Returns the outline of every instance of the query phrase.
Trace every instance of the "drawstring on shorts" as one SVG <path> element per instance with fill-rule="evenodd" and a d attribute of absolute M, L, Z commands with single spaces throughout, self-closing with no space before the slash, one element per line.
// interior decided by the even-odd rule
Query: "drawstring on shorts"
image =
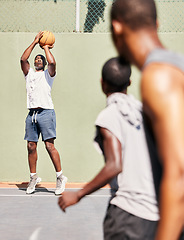
<path fill-rule="evenodd" d="M 37 118 L 38 111 L 33 111 L 32 120 L 32 124 L 33 122 L 37 123 L 36 116 Z M 35 120 L 34 118 L 35 116 Z"/>

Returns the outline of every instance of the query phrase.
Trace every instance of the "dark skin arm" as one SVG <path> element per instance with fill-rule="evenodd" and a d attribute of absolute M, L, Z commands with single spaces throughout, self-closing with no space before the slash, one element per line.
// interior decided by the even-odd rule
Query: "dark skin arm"
<path fill-rule="evenodd" d="M 183 74 L 173 67 L 167 65 L 152 64 L 143 72 L 141 87 L 142 93 L 144 110 L 151 120 L 157 142 L 159 153 L 162 161 L 163 169 L 163 174 L 160 189 L 159 209 L 160 207 L 160 220 L 155 240 L 178 240 L 184 223 L 184 108 L 183 104 L 184 100 L 184 95 L 183 88 L 184 78 Z"/>
<path fill-rule="evenodd" d="M 54 46 L 46 45 L 42 47 L 44 49 L 46 58 L 48 63 L 48 71 L 51 77 L 55 76 L 56 72 L 56 64 L 55 59 L 51 52 L 50 51 L 51 47 L 52 49 L 53 47 Z"/>
<path fill-rule="evenodd" d="M 34 40 L 31 44 L 24 52 L 21 57 L 21 61 L 20 59 L 21 64 L 21 68 L 25 76 L 28 74 L 30 67 L 30 63 L 29 65 L 28 58 L 29 58 L 31 53 L 36 45 L 38 44 L 41 37 L 42 37 L 43 33 L 41 30 L 36 36 Z"/>
<path fill-rule="evenodd" d="M 87 184 L 84 187 L 84 188 L 76 192 L 64 192 L 62 196 L 59 198 L 58 203 L 60 207 L 64 212 L 67 207 L 68 207 L 75 204 L 81 200 L 86 195 L 90 194 L 104 186 L 109 183 L 109 181 L 119 174 L 122 170 L 122 153 L 121 144 L 119 141 L 111 132 L 104 128 L 100 128 L 100 132 L 102 136 L 103 140 L 104 153 L 105 161 L 105 165 L 102 169 L 96 176 L 96 177 Z"/>

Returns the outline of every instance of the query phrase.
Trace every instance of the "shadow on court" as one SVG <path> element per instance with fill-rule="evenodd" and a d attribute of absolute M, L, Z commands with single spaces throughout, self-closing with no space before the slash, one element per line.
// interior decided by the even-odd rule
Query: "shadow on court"
<path fill-rule="evenodd" d="M 46 188 L 41 186 L 41 184 L 37 184 L 37 187 L 34 193 L 32 194 L 34 194 L 38 192 L 44 192 L 53 193 L 54 195 L 55 191 L 54 190 Z M 20 184 L 15 184 L 19 189 L 20 191 L 24 191 L 26 194 L 26 189 L 28 185 L 28 182 L 24 182 Z"/>
<path fill-rule="evenodd" d="M 66 213 L 63 213 L 60 209 L 57 203 L 58 197 L 54 195 L 54 189 L 41 188 L 37 188 L 34 194 L 26 195 L 26 188 L 22 188 L 22 184 L 19 189 L 7 188 L 0 189 L 0 211 L 1 215 L 0 222 L 0 235 L 2 240 L 102 240 L 103 238 L 102 224 L 110 196 L 109 189 L 101 189 L 93 194 L 85 197 L 76 205 L 66 209 Z M 66 191 L 76 191 L 76 189 L 66 189 Z"/>

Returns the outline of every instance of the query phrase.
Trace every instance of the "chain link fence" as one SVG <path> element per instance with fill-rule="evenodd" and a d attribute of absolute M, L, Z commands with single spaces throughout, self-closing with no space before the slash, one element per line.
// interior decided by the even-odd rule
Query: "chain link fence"
<path fill-rule="evenodd" d="M 81 32 L 88 33 L 105 33 L 110 31 L 110 24 L 109 13 L 113 0 L 0 0 L 0 32 L 37 32 L 41 30 L 48 30 L 61 33 Z M 184 32 L 184 0 L 156 0 L 157 10 L 158 8 L 159 32 Z"/>

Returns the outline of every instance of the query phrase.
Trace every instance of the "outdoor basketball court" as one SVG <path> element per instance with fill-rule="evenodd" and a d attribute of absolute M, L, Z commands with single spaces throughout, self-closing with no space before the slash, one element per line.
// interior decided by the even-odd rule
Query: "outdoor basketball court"
<path fill-rule="evenodd" d="M 8 188 L 0 186 L 0 239 L 5 240 L 103 240 L 103 235 L 102 224 L 110 195 L 109 188 L 104 188 L 99 190 L 81 200 L 78 204 L 66 209 L 66 213 L 63 213 L 60 209 L 57 203 L 58 197 L 54 195 L 54 188 L 46 187 L 42 186 L 36 189 L 35 193 L 30 195 L 26 195 L 26 187 L 23 185 L 16 184 L 16 187 L 9 185 Z M 76 188 L 68 188 L 67 186 L 66 191 L 76 191 Z"/>

